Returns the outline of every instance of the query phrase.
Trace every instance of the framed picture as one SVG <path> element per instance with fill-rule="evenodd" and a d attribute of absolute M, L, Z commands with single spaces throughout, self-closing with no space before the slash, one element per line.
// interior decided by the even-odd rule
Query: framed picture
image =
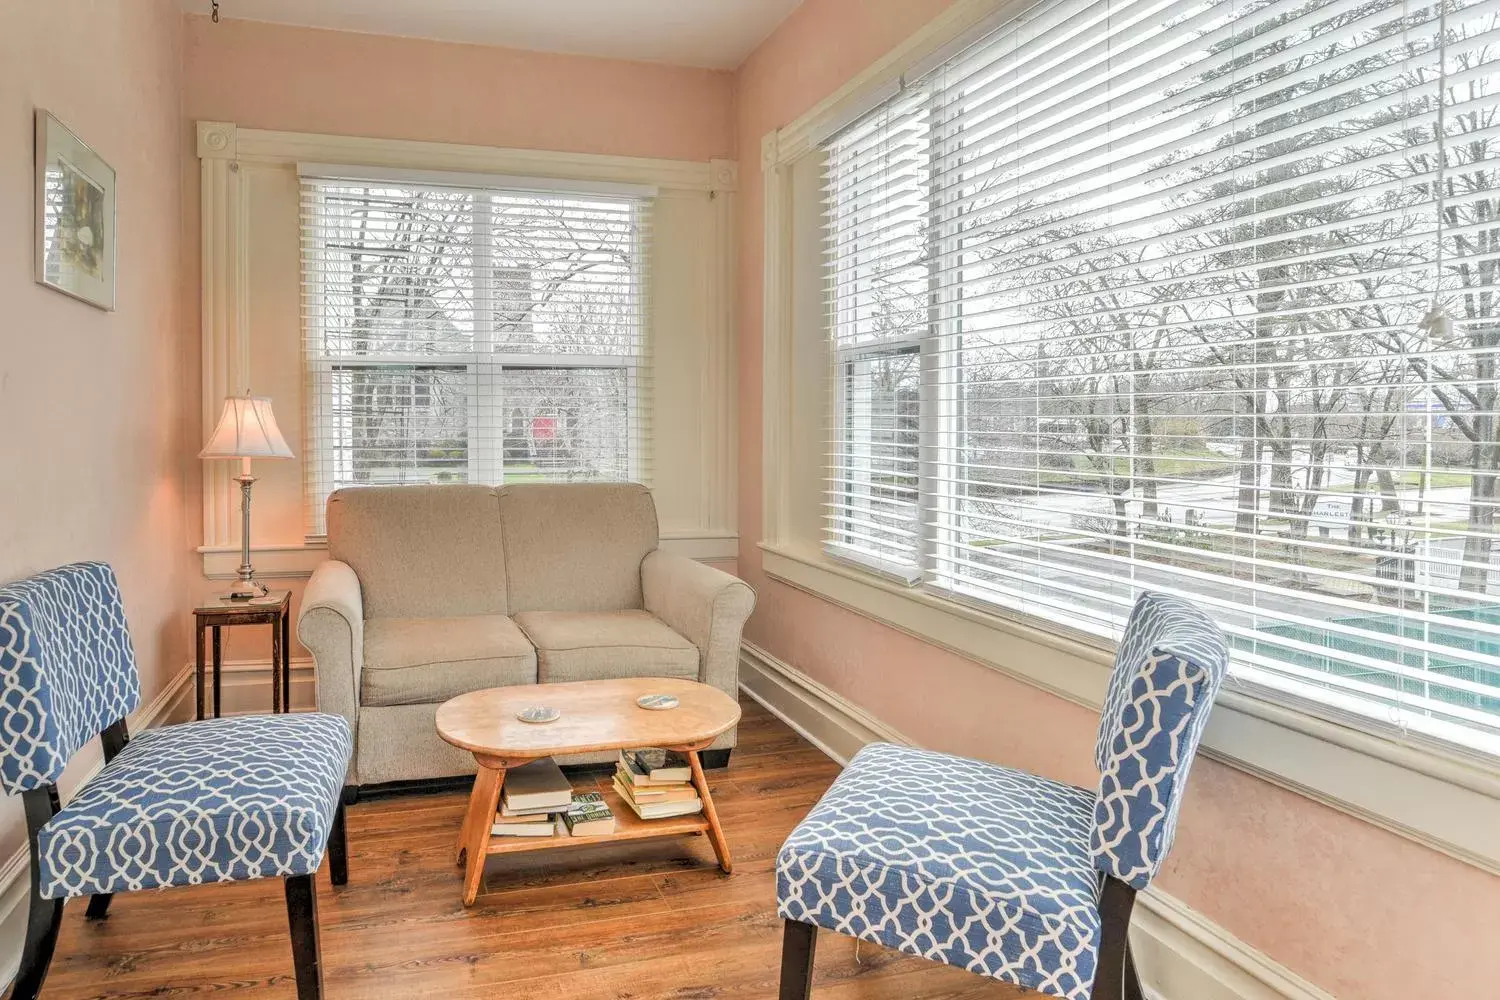
<path fill-rule="evenodd" d="M 35 115 L 36 145 L 36 281 L 106 310 L 114 310 L 116 258 L 115 171 L 71 131 L 48 112 L 38 109 Z"/>

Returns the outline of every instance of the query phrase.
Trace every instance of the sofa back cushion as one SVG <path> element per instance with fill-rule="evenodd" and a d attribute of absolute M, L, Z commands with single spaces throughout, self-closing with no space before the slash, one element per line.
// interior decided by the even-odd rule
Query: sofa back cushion
<path fill-rule="evenodd" d="M 501 487 L 497 493 L 506 542 L 505 555 L 510 614 L 531 611 L 601 612 L 643 608 L 641 562 L 659 544 L 655 505 L 649 491 L 639 484 L 607 483 L 599 484 L 531 484 Z"/>
<path fill-rule="evenodd" d="M 508 614 L 504 549 L 496 492 L 492 487 L 464 485 L 359 487 L 336 490 L 328 499 L 327 516 L 330 557 L 349 563 L 360 580 L 365 618 L 424 618 Z"/>

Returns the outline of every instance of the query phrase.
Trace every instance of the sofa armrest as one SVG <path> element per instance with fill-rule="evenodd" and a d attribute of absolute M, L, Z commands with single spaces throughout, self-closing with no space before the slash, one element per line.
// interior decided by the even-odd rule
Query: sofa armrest
<path fill-rule="evenodd" d="M 641 566 L 645 608 L 694 644 L 700 652 L 700 680 L 737 697 L 738 658 L 742 630 L 755 605 L 755 593 L 751 587 L 734 576 L 686 557 L 657 550 L 647 555 Z"/>
<path fill-rule="evenodd" d="M 314 657 L 319 711 L 342 715 L 357 732 L 360 676 L 363 657 L 363 615 L 360 585 L 354 569 L 342 561 L 327 560 L 315 569 L 304 592 L 297 623 L 298 638 Z"/>

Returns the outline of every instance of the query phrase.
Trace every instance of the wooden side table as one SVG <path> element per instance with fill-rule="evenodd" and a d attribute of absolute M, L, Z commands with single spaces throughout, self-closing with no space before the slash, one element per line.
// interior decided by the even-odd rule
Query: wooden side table
<path fill-rule="evenodd" d="M 221 717 L 221 629 L 235 625 L 270 624 L 272 637 L 272 695 L 273 713 L 290 712 L 290 644 L 289 639 L 290 591 L 270 591 L 266 596 L 249 600 L 213 599 L 195 609 L 196 635 L 196 719 L 205 719 L 206 631 L 212 632 L 213 717 Z"/>

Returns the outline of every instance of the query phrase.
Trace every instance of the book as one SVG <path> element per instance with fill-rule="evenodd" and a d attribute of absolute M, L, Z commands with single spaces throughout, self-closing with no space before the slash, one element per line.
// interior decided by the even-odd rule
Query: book
<path fill-rule="evenodd" d="M 504 776 L 501 816 L 525 815 L 531 812 L 553 812 L 566 810 L 572 802 L 572 786 L 552 758 L 542 758 L 506 772 Z"/>
<path fill-rule="evenodd" d="M 492 836 L 529 837 L 545 837 L 552 836 L 558 832 L 558 823 L 551 814 L 537 816 L 505 817 L 497 816 L 492 826 Z"/>
<path fill-rule="evenodd" d="M 621 789 L 621 794 L 635 802 L 649 802 L 672 801 L 692 799 L 698 796 L 696 788 L 690 784 L 653 785 L 634 785 L 627 768 L 617 767 L 616 774 L 618 778 L 617 788 Z"/>
<path fill-rule="evenodd" d="M 629 808 L 642 820 L 660 819 L 694 814 L 702 812 L 702 801 L 696 794 L 692 798 L 672 801 L 650 802 L 638 803 L 630 797 L 619 777 L 615 776 L 616 789 Z"/>
<path fill-rule="evenodd" d="M 685 784 L 692 780 L 691 768 L 687 757 L 682 753 L 657 749 L 621 751 L 620 761 L 625 765 L 633 784 Z"/>
<path fill-rule="evenodd" d="M 603 835 L 614 833 L 616 828 L 615 816 L 599 792 L 585 792 L 574 795 L 570 807 L 561 817 L 561 821 L 571 836 L 577 837 Z"/>

